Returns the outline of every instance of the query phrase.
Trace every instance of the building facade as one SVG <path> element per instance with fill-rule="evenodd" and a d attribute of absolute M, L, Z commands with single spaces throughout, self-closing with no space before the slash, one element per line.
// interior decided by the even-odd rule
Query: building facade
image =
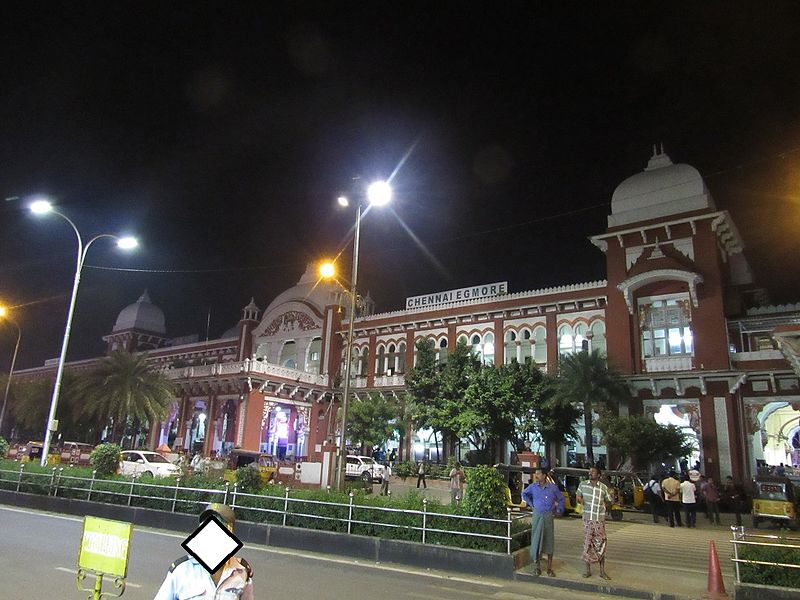
<path fill-rule="evenodd" d="M 800 305 L 769 306 L 754 283 L 737 228 L 726 211 L 718 210 L 699 172 L 687 164 L 674 164 L 666 154 L 655 149 L 645 169 L 622 182 L 613 193 L 607 229 L 589 240 L 607 257 L 607 280 L 514 292 L 505 281 L 407 298 L 405 310 L 376 314 L 368 297 L 354 323 L 351 383 L 354 394 L 404 395 L 404 376 L 414 364 L 415 343 L 429 339 L 441 358 L 462 339 L 487 363 L 531 362 L 555 375 L 560 355 L 598 349 L 623 374 L 632 394 L 621 415 L 645 415 L 663 424 L 677 424 L 696 440 L 696 458 L 710 476 L 747 478 L 760 461 L 800 465 Z M 253 300 L 242 311 L 241 321 L 218 340 L 168 339 L 163 313 L 144 292 L 137 302 L 123 309 L 106 341 L 109 351 L 119 348 L 147 353 L 148 359 L 175 383 L 176 397 L 167 420 L 152 425 L 146 444 L 221 454 L 233 447 L 264 451 L 283 459 L 327 462 L 335 445 L 335 413 L 341 396 L 348 303 L 338 284 L 319 281 L 311 264 L 295 286 L 275 298 L 262 313 Z M 420 456 L 431 444 L 427 431 L 400 441 L 401 457 Z M 56 360 L 18 373 L 21 378 L 53 376 Z M 562 464 L 586 454 L 581 440 L 563 451 Z M 93 360 L 68 365 L 74 369 L 89 369 Z M 606 452 L 597 439 L 596 457 Z"/>

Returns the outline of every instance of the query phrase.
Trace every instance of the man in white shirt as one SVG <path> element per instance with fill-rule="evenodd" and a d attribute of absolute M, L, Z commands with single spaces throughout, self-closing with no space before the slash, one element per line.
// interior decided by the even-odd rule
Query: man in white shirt
<path fill-rule="evenodd" d="M 692 528 L 696 528 L 696 488 L 694 483 L 690 481 L 688 477 L 684 477 L 682 483 L 680 484 L 681 500 L 684 510 L 687 527 Z"/>
<path fill-rule="evenodd" d="M 645 498 L 650 506 L 653 520 L 654 523 L 659 523 L 659 517 L 663 515 L 663 504 L 661 484 L 655 474 L 654 474 L 644 488 L 644 492 Z"/>

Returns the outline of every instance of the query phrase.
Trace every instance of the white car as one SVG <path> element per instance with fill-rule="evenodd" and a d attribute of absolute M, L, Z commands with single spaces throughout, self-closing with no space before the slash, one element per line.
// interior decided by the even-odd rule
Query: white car
<path fill-rule="evenodd" d="M 123 475 L 132 475 L 136 474 L 137 476 L 148 475 L 158 477 L 167 477 L 180 475 L 180 468 L 172 463 L 159 453 L 150 451 L 123 451 L 120 466 L 120 473 Z"/>
<path fill-rule="evenodd" d="M 371 457 L 351 455 L 346 456 L 346 463 L 345 478 L 359 478 L 365 481 L 381 482 L 384 471 L 386 467 L 375 462 Z"/>

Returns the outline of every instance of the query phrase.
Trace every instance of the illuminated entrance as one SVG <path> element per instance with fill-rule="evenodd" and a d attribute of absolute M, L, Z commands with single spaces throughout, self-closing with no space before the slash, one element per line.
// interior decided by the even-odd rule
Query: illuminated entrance
<path fill-rule="evenodd" d="M 644 402 L 646 415 L 651 415 L 659 425 L 673 425 L 678 427 L 687 437 L 694 449 L 688 459 L 690 465 L 694 465 L 698 460 L 703 465 L 702 454 L 702 447 L 700 443 L 701 427 L 700 405 L 698 400 L 690 399 L 672 403 L 650 400 Z"/>
<path fill-rule="evenodd" d="M 800 396 L 775 398 L 770 403 L 757 399 L 745 399 L 745 410 L 747 418 L 747 435 L 753 472 L 760 465 L 776 467 L 780 465 L 795 467 L 800 467 Z"/>

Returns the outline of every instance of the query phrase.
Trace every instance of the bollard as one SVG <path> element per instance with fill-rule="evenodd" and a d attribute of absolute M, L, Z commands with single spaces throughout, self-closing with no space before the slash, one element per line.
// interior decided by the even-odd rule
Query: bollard
<path fill-rule="evenodd" d="M 427 512 L 427 506 L 428 502 L 427 498 L 423 498 L 423 512 L 422 535 L 422 544 L 425 544 L 426 540 L 426 534 Z"/>
<path fill-rule="evenodd" d="M 727 600 L 730 598 L 725 590 L 724 583 L 722 578 L 721 569 L 715 543 L 712 539 L 709 543 L 709 557 L 708 578 L 707 593 L 703 596 L 709 600 Z"/>
<path fill-rule="evenodd" d="M 352 491 L 350 491 L 349 496 L 349 505 L 348 520 L 347 533 L 350 534 L 351 532 L 352 519 L 353 507 L 353 501 L 354 495 Z"/>

